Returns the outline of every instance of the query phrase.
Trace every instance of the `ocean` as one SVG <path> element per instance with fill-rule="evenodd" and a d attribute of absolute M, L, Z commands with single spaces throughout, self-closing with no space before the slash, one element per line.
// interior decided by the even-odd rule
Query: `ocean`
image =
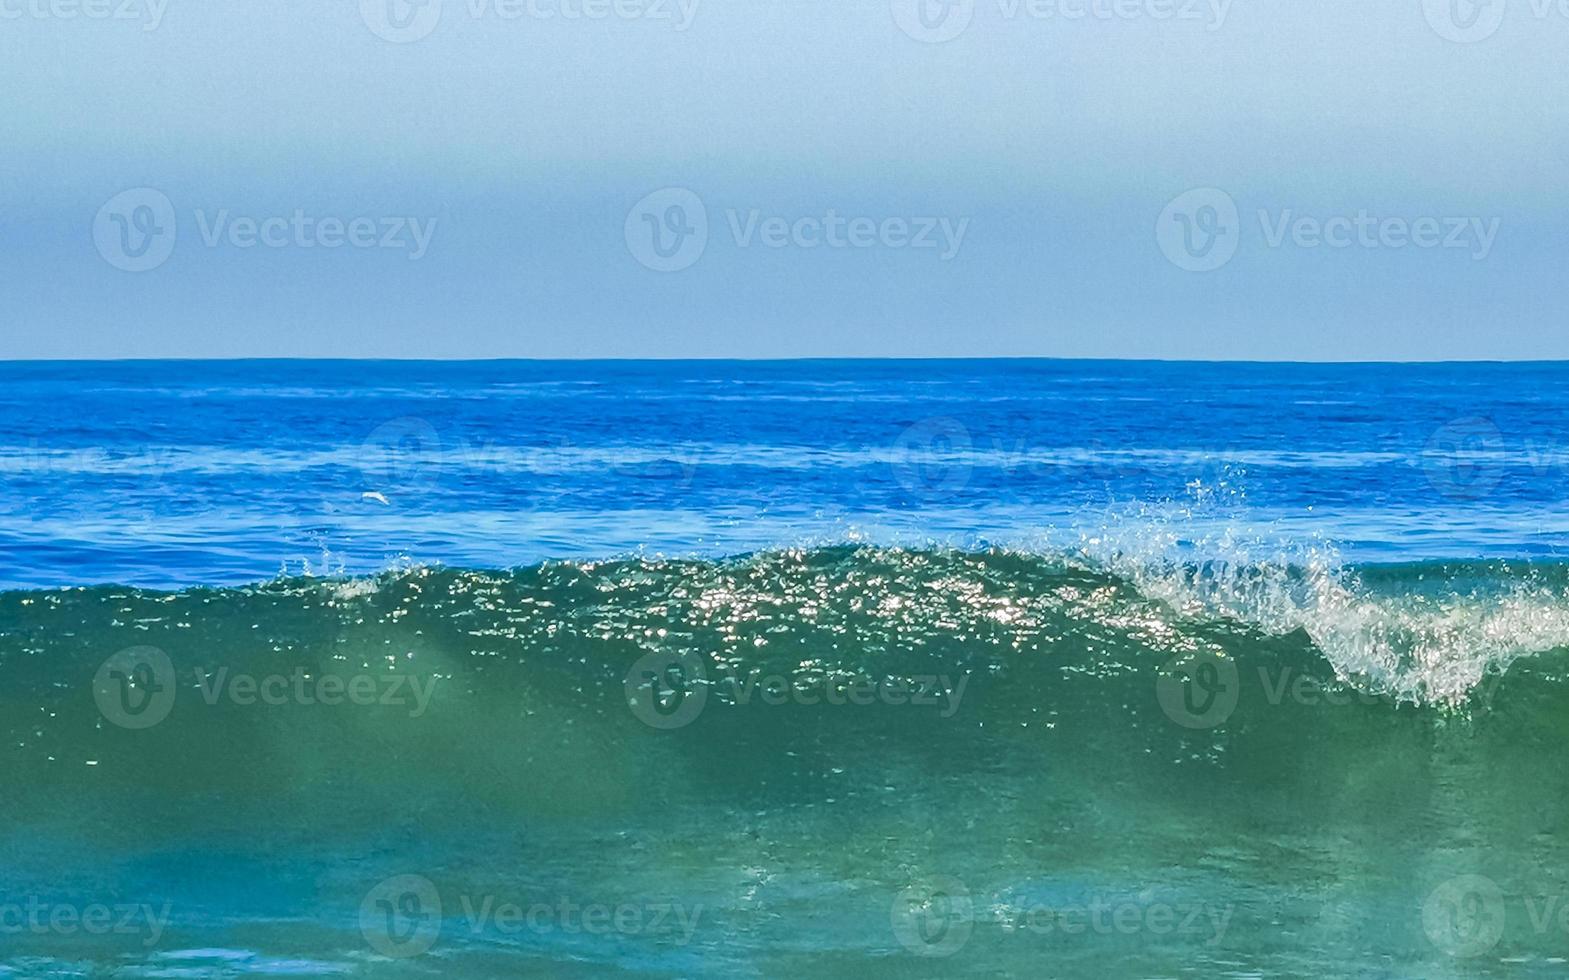
<path fill-rule="evenodd" d="M 436 976 L 665 977 L 1546 977 L 1569 970 L 1569 713 L 1569 509 L 1569 364 L 1330 365 L 1111 361 L 827 361 L 560 362 L 178 361 L 0 364 L 0 977 Z"/>

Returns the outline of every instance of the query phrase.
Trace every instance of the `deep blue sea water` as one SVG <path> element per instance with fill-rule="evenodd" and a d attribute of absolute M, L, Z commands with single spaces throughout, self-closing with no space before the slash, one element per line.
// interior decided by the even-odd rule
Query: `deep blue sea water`
<path fill-rule="evenodd" d="M 802 362 L 166 362 L 0 365 L 0 977 L 436 977 L 1547 977 L 1569 963 L 1569 565 L 1565 558 L 1569 365 L 1278 365 L 1031 361 L 812 361 Z"/>
<path fill-rule="evenodd" d="M 1561 365 L 1289 365 L 1060 361 L 543 362 L 249 362 L 0 363 L 0 587 L 45 586 L 107 582 L 164 586 L 253 582 L 287 571 L 374 571 L 400 560 L 498 569 L 552 558 L 651 553 L 722 555 L 760 548 L 851 540 L 1026 545 L 1074 538 L 1111 508 L 1209 498 L 1193 529 L 1231 522 L 1274 525 L 1284 537 L 1327 536 L 1357 560 L 1558 555 L 1569 536 L 1569 514 L 1561 503 L 1569 483 L 1569 369 Z"/>

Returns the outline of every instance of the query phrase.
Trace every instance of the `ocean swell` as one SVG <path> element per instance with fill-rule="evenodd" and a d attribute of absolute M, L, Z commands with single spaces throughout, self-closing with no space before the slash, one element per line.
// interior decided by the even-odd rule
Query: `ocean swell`
<path fill-rule="evenodd" d="M 566 754 L 603 751 L 606 740 L 671 730 L 712 731 L 741 717 L 789 731 L 825 723 L 951 732 L 1045 723 L 1088 705 L 1113 705 L 1176 739 L 1188 728 L 1221 731 L 1247 717 L 1250 694 L 1263 711 L 1334 691 L 1389 711 L 1402 704 L 1428 710 L 1487 708 L 1482 696 L 1520 660 L 1540 685 L 1569 641 L 1569 576 L 1560 566 L 1491 563 L 1337 567 L 1321 552 L 1296 563 L 1249 563 L 1242 552 L 1202 561 L 1130 553 L 1093 543 L 1071 552 L 915 550 L 848 546 L 764 552 L 721 560 L 633 558 L 598 562 L 552 562 L 506 572 L 416 567 L 358 579 L 287 579 L 249 587 L 161 592 L 111 586 L 0 594 L 0 687 L 9 766 L 51 780 L 88 769 L 99 784 L 135 770 L 153 742 L 179 753 L 217 741 L 224 760 L 278 742 L 303 748 L 258 756 L 297 784 L 301 767 L 356 764 L 368 737 L 413 753 L 458 753 L 465 742 L 513 740 L 569 746 Z M 1162 687 L 1176 677 L 1188 702 L 1229 682 L 1238 688 L 1237 714 L 1197 726 L 1182 717 L 1162 727 Z"/>

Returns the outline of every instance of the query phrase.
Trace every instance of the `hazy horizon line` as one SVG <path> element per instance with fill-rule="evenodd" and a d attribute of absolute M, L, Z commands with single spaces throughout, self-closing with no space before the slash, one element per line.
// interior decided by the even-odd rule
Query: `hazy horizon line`
<path fill-rule="evenodd" d="M 810 355 L 771 357 L 701 356 L 577 357 L 500 357 L 272 356 L 188 357 L 176 356 L 0 358 L 0 364 L 106 364 L 176 362 L 192 363 L 311 362 L 471 364 L 488 363 L 764 363 L 888 361 L 932 362 L 989 362 L 1022 361 L 1147 363 L 1156 364 L 1246 364 L 1289 365 L 1488 365 L 1569 364 L 1569 358 L 1489 358 L 1403 359 L 1204 358 L 1032 355 L 937 356 L 925 355 Z"/>

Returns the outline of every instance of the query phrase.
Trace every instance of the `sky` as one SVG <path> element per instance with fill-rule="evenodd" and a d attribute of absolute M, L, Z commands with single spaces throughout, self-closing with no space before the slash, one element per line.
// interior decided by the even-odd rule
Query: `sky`
<path fill-rule="evenodd" d="M 1569 95 L 1562 84 L 1569 4 L 1534 0 L 1318 0 L 422 0 L 0 0 L 0 358 L 231 357 L 622 357 L 1017 356 L 1333 360 L 1569 358 L 1564 312 L 1569 266 Z"/>

